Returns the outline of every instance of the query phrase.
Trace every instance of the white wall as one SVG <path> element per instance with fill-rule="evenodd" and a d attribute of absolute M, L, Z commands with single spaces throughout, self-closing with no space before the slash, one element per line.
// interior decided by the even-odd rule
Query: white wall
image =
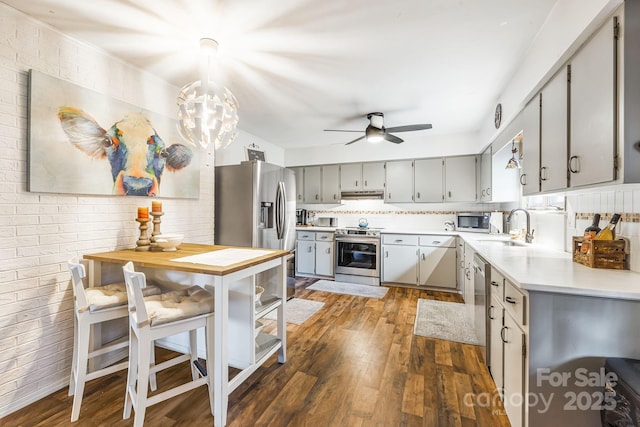
<path fill-rule="evenodd" d="M 356 143 L 346 146 L 342 142 L 328 147 L 311 147 L 296 149 L 287 149 L 285 153 L 285 162 L 287 167 L 306 165 L 390 160 L 473 154 L 479 153 L 482 143 L 474 133 L 443 135 L 430 135 L 428 130 L 422 133 L 418 132 L 419 136 L 415 136 L 398 145 L 388 143 L 377 146 L 375 150 L 367 150 L 367 145 Z M 347 142 L 352 134 L 344 134 L 343 139 Z M 338 136 L 336 140 L 342 140 Z"/>
<path fill-rule="evenodd" d="M 624 1 L 621 0 L 558 0 L 530 48 L 522 54 L 522 58 L 510 79 L 496 102 L 502 104 L 503 118 L 501 128 L 497 131 L 494 126 L 494 106 L 488 106 L 486 125 L 480 130 L 479 138 L 486 143 L 492 141 L 504 127 L 510 123 L 531 98 L 542 86 L 569 58 L 598 26 Z"/>
<path fill-rule="evenodd" d="M 240 130 L 238 135 L 232 144 L 225 148 L 215 151 L 215 166 L 238 164 L 246 160 L 246 148 L 255 144 L 258 148 L 253 149 L 265 152 L 265 161 L 280 166 L 285 166 L 285 157 L 284 150 L 280 147 L 270 143 L 248 132 Z"/>
<path fill-rule="evenodd" d="M 68 385 L 72 346 L 72 293 L 66 262 L 70 257 L 87 253 L 134 247 L 137 237 L 136 206 L 150 205 L 151 200 L 142 197 L 84 196 L 65 194 L 27 192 L 27 71 L 32 68 L 150 110 L 171 116 L 176 114 L 175 97 L 179 89 L 107 55 L 103 52 L 69 38 L 0 3 L 0 143 L 0 326 L 0 417 Z M 213 244 L 213 170 L 209 156 L 202 156 L 200 199 L 162 199 L 165 214 L 162 218 L 162 231 L 184 233 L 187 241 Z"/>

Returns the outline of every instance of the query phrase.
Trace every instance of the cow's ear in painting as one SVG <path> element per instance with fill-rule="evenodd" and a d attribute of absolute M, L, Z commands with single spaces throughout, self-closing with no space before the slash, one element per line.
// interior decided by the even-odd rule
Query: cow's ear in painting
<path fill-rule="evenodd" d="M 166 162 L 166 166 L 169 171 L 173 171 L 178 170 L 184 168 L 190 164 L 193 154 L 190 148 L 182 144 L 173 144 L 162 151 L 161 155 L 165 158 Z"/>
<path fill-rule="evenodd" d="M 105 138 L 107 138 L 106 131 L 97 123 L 95 119 L 82 110 L 73 107 L 65 106 L 59 107 L 58 117 L 63 130 L 72 144 L 86 154 L 92 158 L 106 158 Z"/>

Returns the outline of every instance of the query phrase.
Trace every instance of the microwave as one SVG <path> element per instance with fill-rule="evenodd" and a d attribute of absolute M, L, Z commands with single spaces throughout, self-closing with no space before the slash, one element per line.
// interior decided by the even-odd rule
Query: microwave
<path fill-rule="evenodd" d="M 457 213 L 456 227 L 457 231 L 490 233 L 490 213 L 484 212 L 473 212 L 469 213 Z"/>

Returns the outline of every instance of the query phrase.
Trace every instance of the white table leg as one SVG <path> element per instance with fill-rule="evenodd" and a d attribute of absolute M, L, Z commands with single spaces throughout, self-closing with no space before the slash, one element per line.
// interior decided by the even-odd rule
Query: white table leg
<path fill-rule="evenodd" d="M 280 286 L 279 295 L 282 301 L 282 303 L 278 309 L 278 330 L 277 335 L 282 345 L 278 351 L 278 359 L 279 363 L 286 363 L 286 312 L 285 307 L 287 295 L 287 260 L 285 256 L 281 260 L 281 264 L 278 268 L 278 278 Z"/>
<path fill-rule="evenodd" d="M 215 294 L 215 322 L 214 329 L 215 333 L 214 342 L 214 367 L 213 371 L 214 377 L 214 425 L 217 427 L 222 427 L 226 425 L 228 402 L 228 314 L 228 302 L 229 294 L 228 285 L 221 276 L 215 276 L 214 282 Z"/>

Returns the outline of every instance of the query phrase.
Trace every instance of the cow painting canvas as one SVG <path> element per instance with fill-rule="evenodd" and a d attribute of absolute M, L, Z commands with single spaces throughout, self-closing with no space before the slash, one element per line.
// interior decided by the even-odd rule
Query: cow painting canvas
<path fill-rule="evenodd" d="M 194 198 L 199 198 L 200 168 L 199 153 L 197 149 L 184 143 L 176 128 L 176 120 L 151 112 L 59 79 L 31 70 L 30 75 L 29 98 L 29 191 L 81 194 L 110 194 L 122 196 L 136 196 Z"/>

